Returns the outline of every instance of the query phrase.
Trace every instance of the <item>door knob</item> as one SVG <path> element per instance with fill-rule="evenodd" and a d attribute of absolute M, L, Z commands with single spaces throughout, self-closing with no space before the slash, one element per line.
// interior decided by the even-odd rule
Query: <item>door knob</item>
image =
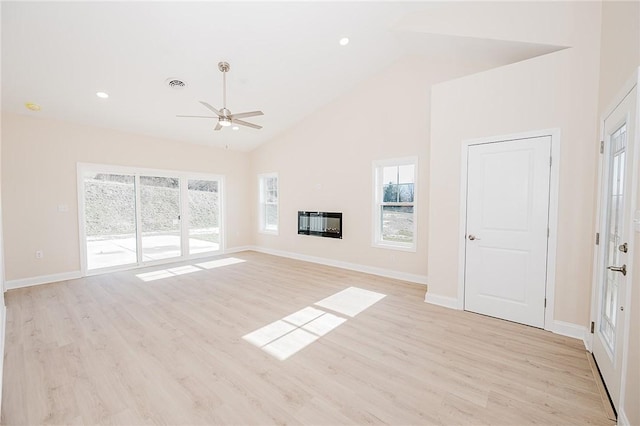
<path fill-rule="evenodd" d="M 480 238 L 478 238 L 475 236 L 471 234 L 468 237 L 468 239 L 472 241 L 476 240 L 480 240 Z"/>
<path fill-rule="evenodd" d="M 622 276 L 626 276 L 627 271 L 626 268 L 626 264 L 622 265 L 622 267 L 610 266 L 606 269 L 616 272 L 620 272 L 624 275 Z"/>

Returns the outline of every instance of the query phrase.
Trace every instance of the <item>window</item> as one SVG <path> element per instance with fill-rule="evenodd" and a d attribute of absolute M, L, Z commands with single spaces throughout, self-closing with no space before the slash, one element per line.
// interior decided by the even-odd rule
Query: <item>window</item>
<path fill-rule="evenodd" d="M 416 195 L 417 157 L 380 161 L 374 162 L 374 210 L 373 229 L 374 246 L 412 251 L 416 251 Z"/>
<path fill-rule="evenodd" d="M 259 228 L 260 232 L 278 234 L 278 177 L 276 173 L 265 174 L 259 175 Z"/>

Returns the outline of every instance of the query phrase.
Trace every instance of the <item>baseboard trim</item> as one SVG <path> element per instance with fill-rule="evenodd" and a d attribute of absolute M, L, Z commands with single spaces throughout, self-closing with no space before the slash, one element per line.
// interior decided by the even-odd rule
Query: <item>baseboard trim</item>
<path fill-rule="evenodd" d="M 267 248 L 258 246 L 240 246 L 224 249 L 222 254 L 224 255 L 237 253 L 245 251 L 253 251 L 315 263 L 386 277 L 415 283 L 419 284 L 426 285 L 427 281 L 427 277 L 422 275 L 405 273 L 397 271 L 340 261 L 324 258 L 277 250 Z M 80 270 L 70 272 L 12 280 L 5 281 L 5 291 L 32 286 L 80 278 L 83 276 Z M 157 266 L 155 265 L 145 265 L 148 266 Z"/>
<path fill-rule="evenodd" d="M 579 325 L 558 320 L 554 320 L 551 326 L 548 330 L 553 332 L 553 333 L 577 339 L 583 341 L 586 349 L 588 349 L 588 344 L 586 340 L 586 335 L 587 331 L 586 327 Z"/>
<path fill-rule="evenodd" d="M 234 247 L 225 249 L 223 250 L 223 254 L 229 254 L 238 253 L 240 252 L 254 250 L 254 246 L 237 246 L 239 247 Z"/>
<path fill-rule="evenodd" d="M 547 327 L 546 330 L 561 335 L 577 339 L 583 341 L 586 349 L 590 352 L 591 346 L 591 335 L 586 327 L 579 325 L 558 320 L 554 320 L 550 327 Z M 457 298 L 434 294 L 427 291 L 424 302 L 448 308 L 459 310 Z"/>
<path fill-rule="evenodd" d="M 14 280 L 9 280 L 5 282 L 5 291 L 15 289 L 50 283 L 80 278 L 83 276 L 81 271 L 74 271 L 63 273 L 32 277 Z M 120 272 L 124 270 L 130 270 L 163 265 L 173 263 L 170 261 L 168 262 L 162 262 L 154 264 L 129 267 L 122 269 L 116 269 L 109 271 L 97 272 L 100 274 L 114 272 Z M 237 253 L 255 249 L 251 246 L 240 246 L 223 250 L 222 255 Z M 185 259 L 174 260 L 174 262 L 191 261 L 197 261 L 206 257 L 221 256 L 219 252 L 218 254 L 210 255 L 197 256 L 193 258 L 184 260 Z M 95 272 L 87 275 L 95 275 Z"/>
<path fill-rule="evenodd" d="M 272 249 L 259 246 L 254 246 L 246 249 L 266 254 L 314 263 L 365 273 L 414 283 L 423 285 L 427 285 L 427 276 L 423 275 L 406 273 L 387 269 L 374 267 L 331 259 Z"/>
<path fill-rule="evenodd" d="M 444 296 L 436 294 L 431 293 L 427 291 L 425 298 L 425 302 L 431 304 L 440 306 L 452 309 L 458 310 L 458 299 L 453 297 Z"/>
<path fill-rule="evenodd" d="M 82 277 L 81 271 L 72 271 L 69 272 L 47 275 L 14 280 L 9 280 L 5 282 L 5 289 L 9 290 L 32 286 L 37 285 L 63 281 L 80 278 Z"/>

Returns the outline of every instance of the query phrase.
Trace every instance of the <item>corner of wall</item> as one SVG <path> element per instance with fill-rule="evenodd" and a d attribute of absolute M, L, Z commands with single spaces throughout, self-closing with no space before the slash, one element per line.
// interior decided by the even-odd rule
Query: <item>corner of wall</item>
<path fill-rule="evenodd" d="M 556 334 L 576 339 L 582 341 L 584 344 L 586 349 L 589 350 L 590 344 L 587 340 L 587 336 L 588 332 L 586 327 L 580 325 L 562 321 L 558 320 L 553 320 L 552 324 L 546 328 Z"/>
<path fill-rule="evenodd" d="M 427 291 L 425 295 L 425 302 L 431 304 L 457 310 L 459 309 L 458 306 L 459 300 L 457 298 L 435 294 Z"/>

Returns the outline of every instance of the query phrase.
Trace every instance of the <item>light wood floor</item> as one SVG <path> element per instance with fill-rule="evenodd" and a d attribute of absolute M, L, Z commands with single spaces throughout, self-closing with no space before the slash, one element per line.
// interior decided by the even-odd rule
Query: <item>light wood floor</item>
<path fill-rule="evenodd" d="M 250 252 L 233 255 L 247 262 L 146 282 L 136 277 L 140 270 L 123 272 L 10 291 L 7 295 L 7 332 L 2 409 L 2 424 L 326 424 L 493 424 L 609 424 L 582 343 L 544 331 L 470 313 L 446 309 L 424 303 L 424 287 L 399 281 Z M 351 286 L 386 294 L 385 298 L 282 362 L 242 339 L 244 335 Z"/>

